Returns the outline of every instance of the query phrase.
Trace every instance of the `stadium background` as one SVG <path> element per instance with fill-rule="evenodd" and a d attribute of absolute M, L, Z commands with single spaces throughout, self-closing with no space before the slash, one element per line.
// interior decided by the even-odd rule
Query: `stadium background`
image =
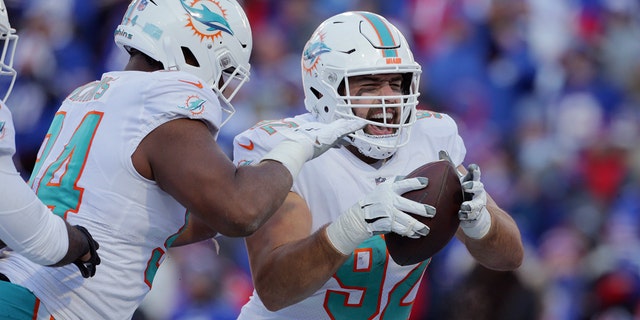
<path fill-rule="evenodd" d="M 493 319 L 640 319 L 640 146 L 637 142 L 640 111 L 640 6 L 637 0 L 396 0 L 392 1 L 294 0 L 243 0 L 255 38 L 251 79 L 234 103 L 238 112 L 224 129 L 219 141 L 230 154 L 232 136 L 259 120 L 277 118 L 303 112 L 299 59 L 305 41 L 321 21 L 344 10 L 367 10 L 384 15 L 404 31 L 423 69 L 421 107 L 450 114 L 458 121 L 468 149 L 467 161 L 479 163 L 489 192 L 515 218 L 522 232 L 527 252 L 524 265 L 514 273 L 494 273 L 473 264 L 463 247 L 456 240 L 434 258 L 414 308 L 412 319 L 468 319 L 467 311 Z M 129 1 L 121 0 L 6 0 L 11 22 L 20 35 L 15 64 L 20 77 L 8 102 L 13 111 L 18 132 L 18 161 L 25 178 L 29 176 L 39 144 L 58 105 L 76 86 L 95 79 L 106 70 L 121 70 L 128 58 L 114 46 L 112 34 Z M 170 255 L 154 283 L 154 287 L 135 319 L 233 319 L 252 289 L 242 240 L 220 238 L 221 255 L 217 256 L 209 242 L 170 251 Z"/>

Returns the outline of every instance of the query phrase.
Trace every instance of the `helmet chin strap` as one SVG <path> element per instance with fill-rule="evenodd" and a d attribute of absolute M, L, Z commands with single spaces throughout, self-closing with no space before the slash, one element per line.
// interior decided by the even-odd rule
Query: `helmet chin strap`
<path fill-rule="evenodd" d="M 354 134 L 354 137 L 352 137 L 352 145 L 356 147 L 360 154 L 368 158 L 379 160 L 384 160 L 391 157 L 397 151 L 397 147 L 387 147 L 376 145 L 366 141 L 358 136 L 358 134 Z M 398 139 L 397 134 L 392 135 L 386 135 L 380 138 L 394 139 Z M 371 135 L 364 134 L 363 131 L 361 135 L 370 139 Z M 360 133 L 361 129 L 357 132 Z"/>
<path fill-rule="evenodd" d="M 394 155 L 392 154 L 385 158 L 380 159 L 371 157 L 370 152 L 366 154 L 363 152 L 362 148 L 357 147 L 356 145 L 350 144 L 345 148 L 359 159 L 365 163 L 377 169 L 378 169 L 388 161 Z"/>

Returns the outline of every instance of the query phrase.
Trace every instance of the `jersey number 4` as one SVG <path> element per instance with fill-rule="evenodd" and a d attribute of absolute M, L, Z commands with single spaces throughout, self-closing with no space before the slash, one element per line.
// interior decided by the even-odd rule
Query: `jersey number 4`
<path fill-rule="evenodd" d="M 55 115 L 41 148 L 29 181 L 31 187 L 35 190 L 39 197 L 55 214 L 65 218 L 69 212 L 78 212 L 84 189 L 77 186 L 77 182 L 80 178 L 85 167 L 86 159 L 91 147 L 93 139 L 103 116 L 103 112 L 91 112 L 87 113 L 70 138 L 64 145 L 63 150 L 58 154 L 51 154 L 54 145 L 58 139 L 63 126 L 66 113 L 60 112 Z M 45 161 L 51 157 L 55 157 L 53 161 Z M 47 167 L 43 168 L 44 163 L 50 163 Z"/>

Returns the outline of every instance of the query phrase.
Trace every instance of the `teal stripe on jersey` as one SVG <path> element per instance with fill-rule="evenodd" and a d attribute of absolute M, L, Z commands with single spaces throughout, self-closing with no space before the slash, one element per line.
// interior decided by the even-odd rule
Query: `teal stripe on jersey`
<path fill-rule="evenodd" d="M 31 291 L 21 286 L 0 280 L 0 319 L 34 319 L 49 318 L 48 312 L 40 312 L 43 306 Z"/>
<path fill-rule="evenodd" d="M 370 13 L 360 13 L 372 26 L 376 31 L 380 40 L 380 46 L 385 47 L 395 47 L 397 46 L 391 33 L 386 23 L 382 21 L 379 17 Z M 394 49 L 383 49 L 383 57 L 397 57 L 397 51 Z"/>

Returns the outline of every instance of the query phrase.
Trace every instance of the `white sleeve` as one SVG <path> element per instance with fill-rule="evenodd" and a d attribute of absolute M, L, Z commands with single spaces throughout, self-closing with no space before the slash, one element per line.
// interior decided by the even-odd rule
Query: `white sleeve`
<path fill-rule="evenodd" d="M 9 247 L 36 263 L 44 265 L 51 265 L 57 263 L 66 255 L 69 245 L 68 233 L 64 220 L 52 213 L 37 197 L 21 177 L 17 171 L 10 156 L 0 156 L 0 239 Z"/>
<path fill-rule="evenodd" d="M 0 100 L 0 156 L 13 156 L 16 150 L 15 143 L 15 129 L 13 126 L 12 116 L 9 110 Z"/>

